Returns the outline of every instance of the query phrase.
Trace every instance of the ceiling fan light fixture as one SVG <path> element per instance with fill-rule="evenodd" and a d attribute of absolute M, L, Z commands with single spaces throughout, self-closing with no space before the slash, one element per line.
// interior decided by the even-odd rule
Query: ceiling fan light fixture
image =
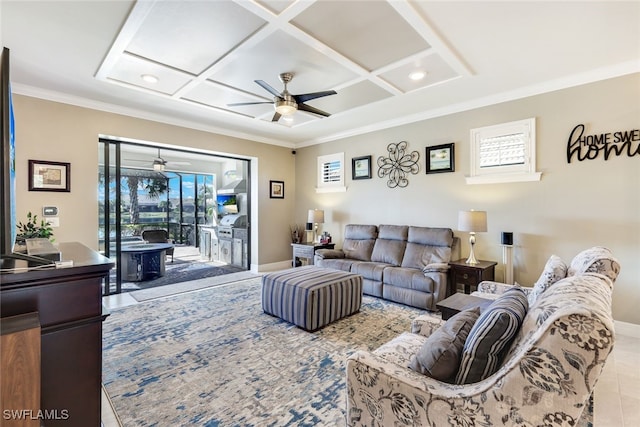
<path fill-rule="evenodd" d="M 154 171 L 158 171 L 160 172 L 165 170 L 165 165 L 161 162 L 157 160 L 154 160 L 153 165 L 153 167 Z"/>
<path fill-rule="evenodd" d="M 275 102 L 275 111 L 283 116 L 287 116 L 291 115 L 295 113 L 297 109 L 297 103 L 294 101 L 282 100 L 278 100 L 280 101 Z"/>

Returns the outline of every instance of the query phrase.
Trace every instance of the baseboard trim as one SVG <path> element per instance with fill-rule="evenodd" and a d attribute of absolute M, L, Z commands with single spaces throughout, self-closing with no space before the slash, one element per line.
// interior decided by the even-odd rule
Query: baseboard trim
<path fill-rule="evenodd" d="M 640 325 L 631 323 L 618 321 L 614 321 L 614 325 L 615 329 L 617 335 L 622 335 L 631 337 L 636 338 L 640 338 Z"/>
<path fill-rule="evenodd" d="M 286 261 L 282 261 L 274 263 L 257 265 L 256 272 L 268 272 L 280 270 L 287 269 L 292 267 L 292 263 L 291 259 Z M 253 272 L 253 265 L 252 270 Z"/>

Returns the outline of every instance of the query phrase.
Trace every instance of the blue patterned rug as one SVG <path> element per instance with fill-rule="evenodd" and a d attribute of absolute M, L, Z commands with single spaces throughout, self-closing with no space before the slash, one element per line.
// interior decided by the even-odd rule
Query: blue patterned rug
<path fill-rule="evenodd" d="M 365 296 L 361 311 L 313 333 L 308 333 L 279 319 L 263 313 L 260 304 L 260 278 L 159 300 L 155 300 L 113 311 L 104 323 L 103 342 L 103 383 L 124 426 L 177 426 L 184 425 L 219 426 L 344 426 L 345 390 L 345 361 L 347 356 L 357 349 L 373 349 L 402 332 L 410 330 L 410 321 L 422 311 Z"/>
<path fill-rule="evenodd" d="M 279 319 L 263 313 L 260 303 L 260 277 L 204 290 L 151 301 L 113 311 L 104 323 L 103 342 L 103 383 L 124 426 L 336 426 L 345 425 L 345 361 L 347 356 L 357 349 L 375 349 L 400 333 L 409 330 L 411 320 L 424 311 L 365 296 L 360 312 L 331 324 L 315 333 L 308 333 Z M 585 413 L 578 426 L 591 426 L 592 416 Z"/>

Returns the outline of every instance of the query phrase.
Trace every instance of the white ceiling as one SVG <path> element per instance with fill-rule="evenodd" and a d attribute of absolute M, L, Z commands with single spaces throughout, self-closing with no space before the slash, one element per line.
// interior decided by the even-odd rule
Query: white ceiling
<path fill-rule="evenodd" d="M 1 43 L 11 49 L 12 77 L 14 92 L 292 147 L 309 145 L 472 108 L 640 71 L 640 1 L 495 2 L 477 1 L 295 1 L 281 0 L 195 1 L 0 1 Z M 228 103 L 270 101 L 274 98 L 253 80 L 263 80 L 279 91 L 283 88 L 277 76 L 284 71 L 296 73 L 288 91 L 295 94 L 336 89 L 337 95 L 311 100 L 307 104 L 333 114 L 326 119 L 298 110 L 291 121 L 272 122 L 273 104 L 227 107 Z M 407 75 L 418 69 L 427 72 L 425 79 L 414 83 Z M 156 75 L 160 82 L 151 85 L 140 78 L 144 74 Z"/>

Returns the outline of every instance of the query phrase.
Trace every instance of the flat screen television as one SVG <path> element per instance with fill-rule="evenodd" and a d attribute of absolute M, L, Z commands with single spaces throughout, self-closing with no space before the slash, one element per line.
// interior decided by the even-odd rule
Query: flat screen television
<path fill-rule="evenodd" d="M 2 136 L 1 141 L 0 159 L 2 180 L 0 187 L 0 264 L 2 269 L 13 267 L 14 263 L 8 260 L 22 259 L 36 265 L 53 263 L 52 261 L 19 253 L 14 252 L 17 233 L 16 208 L 16 171 L 15 148 L 15 124 L 10 81 L 10 50 L 4 46 L 2 52 L 0 74 L 1 119 L 0 123 Z"/>

